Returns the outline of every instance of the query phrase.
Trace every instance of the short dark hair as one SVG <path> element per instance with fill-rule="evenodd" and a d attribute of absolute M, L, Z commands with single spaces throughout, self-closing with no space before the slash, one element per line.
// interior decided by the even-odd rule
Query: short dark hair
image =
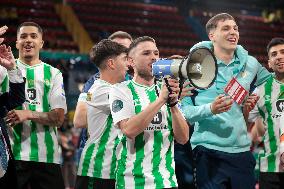
<path fill-rule="evenodd" d="M 269 55 L 269 51 L 273 46 L 280 45 L 284 44 L 284 38 L 280 38 L 279 37 L 275 38 L 272 38 L 270 42 L 268 44 L 266 50 L 267 48 L 268 57 Z"/>
<path fill-rule="evenodd" d="M 219 21 L 231 20 L 235 21 L 234 17 L 227 13 L 220 13 L 216 15 L 209 19 L 209 20 L 206 24 L 206 30 L 207 34 L 209 34 L 211 30 L 215 29 L 216 28 Z"/>
<path fill-rule="evenodd" d="M 40 25 L 34 22 L 24 22 L 18 26 L 17 30 L 17 34 L 18 34 L 21 28 L 25 26 L 33 26 L 37 28 L 40 34 L 41 33 L 43 36 L 43 30 Z"/>
<path fill-rule="evenodd" d="M 148 41 L 152 42 L 156 44 L 155 40 L 151 37 L 147 36 L 141 36 L 143 37 L 139 37 L 134 40 L 130 45 L 128 51 L 129 52 L 139 44 L 142 42 L 144 42 Z"/>
<path fill-rule="evenodd" d="M 123 53 L 127 53 L 127 48 L 122 45 L 112 41 L 109 39 L 104 39 L 100 41 L 100 42 L 93 46 L 90 52 L 90 58 L 93 63 L 99 68 L 103 69 L 105 67 L 102 63 L 108 58 L 114 57 L 118 56 Z"/>
<path fill-rule="evenodd" d="M 107 38 L 111 40 L 112 40 L 116 38 L 120 38 L 125 39 L 125 38 L 131 40 L 129 41 L 133 41 L 132 37 L 129 33 L 122 31 L 117 31 L 113 33 Z"/>

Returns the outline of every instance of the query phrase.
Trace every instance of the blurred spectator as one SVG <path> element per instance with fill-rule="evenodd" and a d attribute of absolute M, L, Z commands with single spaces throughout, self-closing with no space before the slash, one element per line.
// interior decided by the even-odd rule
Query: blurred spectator
<path fill-rule="evenodd" d="M 76 174 L 76 170 L 75 157 L 74 157 L 76 149 L 75 140 L 73 140 L 74 137 L 73 132 L 70 125 L 69 126 L 67 121 L 66 119 L 60 133 L 60 143 L 62 151 L 62 172 L 66 189 L 70 189 L 74 188 L 74 183 Z"/>

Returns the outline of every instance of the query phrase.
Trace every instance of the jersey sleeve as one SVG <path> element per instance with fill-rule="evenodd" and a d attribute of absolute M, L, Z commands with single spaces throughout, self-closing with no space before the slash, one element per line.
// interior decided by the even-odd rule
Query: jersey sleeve
<path fill-rule="evenodd" d="M 9 81 L 7 71 L 4 67 L 0 66 L 0 95 L 9 91 Z"/>
<path fill-rule="evenodd" d="M 81 93 L 80 94 L 78 98 L 78 102 L 86 102 L 87 94 L 89 93 L 83 92 Z"/>
<path fill-rule="evenodd" d="M 87 104 L 103 111 L 107 113 L 110 113 L 109 97 L 109 93 L 111 88 L 111 85 L 101 85 L 98 83 L 94 83 L 94 84 L 90 89 L 87 95 L 86 100 Z"/>
<path fill-rule="evenodd" d="M 82 91 L 79 96 L 78 98 L 78 102 L 85 102 L 86 104 L 86 99 L 88 95 L 88 92 L 94 83 L 96 79 L 98 79 L 99 74 L 98 73 L 89 78 L 87 82 L 84 85 Z"/>
<path fill-rule="evenodd" d="M 125 119 L 127 119 L 135 115 L 135 109 L 133 101 L 130 94 L 127 93 L 128 88 L 124 87 L 121 87 L 121 85 L 116 85 L 111 89 L 110 94 L 110 98 L 109 98 L 113 120 L 114 125 L 117 125 L 117 123 Z"/>
<path fill-rule="evenodd" d="M 64 112 L 67 113 L 66 99 L 65 94 L 63 80 L 63 78 L 61 73 L 59 73 L 54 77 L 53 81 L 53 85 L 50 92 L 49 97 L 49 99 L 51 110 L 58 108 L 60 108 L 64 109 Z"/>

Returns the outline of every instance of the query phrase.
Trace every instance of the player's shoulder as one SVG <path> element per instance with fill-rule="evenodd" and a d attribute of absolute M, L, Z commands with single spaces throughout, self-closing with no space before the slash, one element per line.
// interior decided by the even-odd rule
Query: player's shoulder
<path fill-rule="evenodd" d="M 128 86 L 131 81 L 132 80 L 127 80 L 129 81 L 125 81 L 118 83 L 114 84 L 113 87 L 115 89 L 119 89 L 123 90 L 127 88 L 128 88 Z"/>
<path fill-rule="evenodd" d="M 118 83 L 113 85 L 110 91 L 110 94 L 116 96 L 124 97 L 129 96 L 130 91 L 129 90 L 128 86 L 131 81 L 124 81 L 120 83 Z"/>
<path fill-rule="evenodd" d="M 46 67 L 46 68 L 50 69 L 51 72 L 53 76 L 58 75 L 56 74 L 61 74 L 61 71 L 57 68 L 56 68 L 51 65 L 44 62 L 42 62 L 42 66 Z"/>
<path fill-rule="evenodd" d="M 113 85 L 103 80 L 99 79 L 98 79 L 96 80 L 95 80 L 93 84 L 90 88 L 88 92 L 93 92 L 103 90 L 107 90 L 111 88 L 112 86 Z"/>

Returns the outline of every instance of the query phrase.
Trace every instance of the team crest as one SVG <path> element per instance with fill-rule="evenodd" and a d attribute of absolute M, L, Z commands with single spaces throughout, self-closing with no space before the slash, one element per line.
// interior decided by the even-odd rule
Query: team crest
<path fill-rule="evenodd" d="M 45 85 L 49 86 L 50 85 L 50 81 L 47 79 L 45 79 Z"/>
<path fill-rule="evenodd" d="M 33 85 L 34 84 L 34 80 L 30 79 L 28 79 L 28 85 Z"/>
<path fill-rule="evenodd" d="M 162 113 L 160 112 L 158 112 L 155 116 L 151 122 L 153 124 L 160 124 L 162 121 Z"/>
<path fill-rule="evenodd" d="M 276 103 L 276 107 L 279 113 L 280 112 L 284 112 L 284 99 L 280 100 L 279 99 Z"/>
<path fill-rule="evenodd" d="M 265 95 L 264 97 L 265 101 L 270 101 L 270 99 L 271 99 L 269 95 Z"/>
<path fill-rule="evenodd" d="M 31 89 L 27 89 L 27 95 L 30 100 L 35 100 L 36 98 L 36 90 L 32 88 Z"/>

